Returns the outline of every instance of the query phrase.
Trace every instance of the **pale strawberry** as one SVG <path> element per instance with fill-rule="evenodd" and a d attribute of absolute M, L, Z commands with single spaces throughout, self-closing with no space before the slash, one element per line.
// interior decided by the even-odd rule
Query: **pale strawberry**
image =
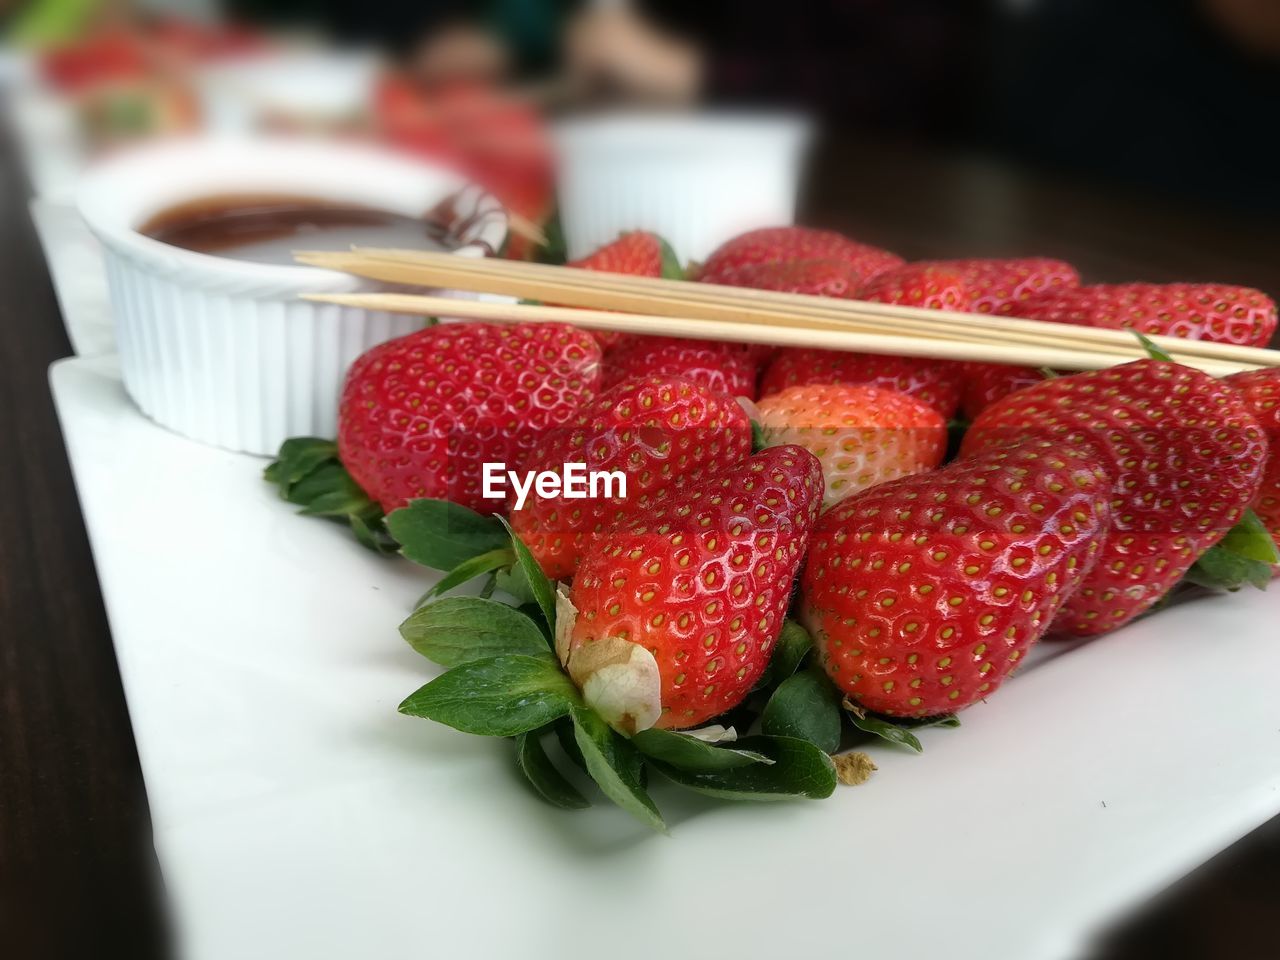
<path fill-rule="evenodd" d="M 766 444 L 796 444 L 812 452 L 822 465 L 825 485 L 824 507 L 829 507 L 864 488 L 937 467 L 946 452 L 947 438 L 946 423 L 939 414 L 920 400 L 898 392 L 869 386 L 814 385 L 792 387 L 759 401 L 757 408 Z"/>

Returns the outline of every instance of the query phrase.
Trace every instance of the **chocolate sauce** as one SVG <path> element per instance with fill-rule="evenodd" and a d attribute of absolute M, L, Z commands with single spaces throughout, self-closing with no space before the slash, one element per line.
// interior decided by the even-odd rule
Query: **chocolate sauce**
<path fill-rule="evenodd" d="M 304 197 L 272 195 L 220 195 L 181 203 L 153 215 L 138 230 L 150 238 L 187 250 L 263 264 L 293 264 L 293 252 L 300 249 L 334 251 L 347 250 L 353 246 L 440 250 L 449 248 L 449 227 L 432 213 L 420 218 L 359 205 Z"/>

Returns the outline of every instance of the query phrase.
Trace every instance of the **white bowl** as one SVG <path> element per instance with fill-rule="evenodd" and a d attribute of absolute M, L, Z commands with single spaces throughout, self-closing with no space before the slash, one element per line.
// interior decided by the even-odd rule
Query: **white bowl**
<path fill-rule="evenodd" d="M 347 126 L 370 111 L 381 60 L 369 51 L 288 50 L 257 52 L 204 67 L 196 72 L 196 88 L 205 129 L 217 133 L 247 133 L 272 129 L 272 124 L 287 121 L 307 130 Z"/>
<path fill-rule="evenodd" d="M 751 229 L 792 224 L 800 170 L 810 137 L 810 125 L 800 117 L 784 115 L 623 115 L 583 117 L 563 122 L 553 132 L 558 155 L 558 192 L 561 219 L 570 258 L 581 258 L 628 230 L 643 229 L 658 233 L 669 242 L 682 262 L 705 259 L 720 243 Z"/>
<path fill-rule="evenodd" d="M 345 201 L 418 217 L 452 196 L 459 228 L 458 256 L 482 256 L 499 248 L 506 234 L 506 213 L 495 199 L 453 173 L 372 148 L 316 142 L 201 138 L 151 146 L 117 157 L 90 171 L 81 184 L 77 206 L 103 247 L 124 381 L 131 398 L 156 422 L 193 439 L 237 451 L 269 455 L 289 436 L 335 436 L 340 385 L 351 362 L 370 347 L 423 327 L 422 318 L 302 301 L 299 294 L 379 289 L 375 285 L 341 273 L 303 266 L 255 264 L 188 251 L 145 237 L 136 229 L 151 216 L 179 202 L 217 195 L 267 193 Z"/>

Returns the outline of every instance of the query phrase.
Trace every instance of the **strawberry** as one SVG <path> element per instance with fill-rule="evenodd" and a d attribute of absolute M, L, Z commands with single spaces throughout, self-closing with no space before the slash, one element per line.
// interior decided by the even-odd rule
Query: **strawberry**
<path fill-rule="evenodd" d="M 1018 305 L 1023 301 L 1038 294 L 1078 287 L 1079 275 L 1075 268 L 1061 260 L 1036 257 L 1013 259 L 969 259 L 921 262 L 920 266 L 930 266 L 955 273 L 967 290 L 971 300 L 969 309 L 973 312 L 1007 315 L 1020 315 Z"/>
<path fill-rule="evenodd" d="M 761 396 L 769 396 L 792 386 L 814 384 L 871 385 L 899 391 L 918 398 L 950 420 L 959 406 L 962 385 L 961 366 L 954 362 L 918 358 L 854 353 L 803 348 L 787 348 L 780 351 L 767 368 L 760 385 Z"/>
<path fill-rule="evenodd" d="M 1265 347 L 1277 329 L 1277 312 L 1275 303 L 1263 293 L 1250 288 L 1218 284 L 1173 283 L 1167 284 L 1130 283 L 1093 285 L 1042 294 L 1024 300 L 1018 310 L 1019 315 L 1034 319 L 1116 329 L 1131 328 L 1142 333 Z"/>
<path fill-rule="evenodd" d="M 696 485 L 678 488 L 659 505 L 614 529 L 584 555 L 569 598 L 579 612 L 567 645 L 570 670 L 581 650 L 607 638 L 618 638 L 647 649 L 656 660 L 661 688 L 659 728 L 696 727 L 739 704 L 763 674 L 784 621 L 792 588 L 822 496 L 821 468 L 814 456 L 796 446 L 773 447 Z"/>
<path fill-rule="evenodd" d="M 850 267 L 836 260 L 798 260 L 794 261 L 752 263 L 744 265 L 720 278 L 717 282 L 725 285 L 783 292 L 842 298 L 854 298 L 860 283 L 860 275 Z M 704 275 L 701 279 L 709 283 Z"/>
<path fill-rule="evenodd" d="M 868 386 L 814 385 L 792 387 L 759 401 L 757 409 L 767 445 L 794 443 L 810 450 L 821 462 L 825 484 L 824 507 L 828 508 L 844 498 L 867 487 L 937 467 L 945 454 L 947 441 L 946 421 L 934 410 L 916 398 L 894 391 Z"/>
<path fill-rule="evenodd" d="M 1056 630 L 1081 636 L 1099 634 L 1123 625 L 1161 599 L 1207 549 L 1222 539 L 1256 497 L 1267 447 L 1262 430 L 1237 391 L 1194 369 L 1166 361 L 1142 360 L 1115 367 L 1047 380 L 1014 393 L 983 411 L 966 435 L 960 455 L 971 456 L 1032 437 L 1089 445 L 1113 482 L 1112 525 L 1096 567 L 1064 607 Z"/>
<path fill-rule="evenodd" d="M 837 261 L 865 281 L 883 271 L 900 265 L 904 262 L 901 257 L 887 251 L 851 240 L 835 232 L 793 226 L 758 229 L 738 236 L 718 247 L 702 266 L 698 279 L 706 282 L 732 284 L 732 275 L 745 267 L 762 263 L 786 263 L 798 261 Z"/>
<path fill-rule="evenodd" d="M 965 362 L 962 367 L 964 386 L 961 409 L 965 418 L 972 420 L 993 403 L 1025 387 L 1030 386 L 1045 379 L 1045 373 L 1035 368 L 993 363 Z"/>
<path fill-rule="evenodd" d="M 654 376 L 624 380 L 582 408 L 572 424 L 552 431 L 524 465 L 524 470 L 561 470 L 565 463 L 582 462 L 587 471 L 620 471 L 628 478 L 625 496 L 567 501 L 562 495 L 544 499 L 532 491 L 522 509 L 511 512 L 511 527 L 531 551 L 548 577 L 554 580 L 571 577 L 583 552 L 621 520 L 650 510 L 652 497 L 670 486 L 698 484 L 711 472 L 728 468 L 750 455 L 751 427 L 745 411 L 734 399 L 681 378 Z"/>
<path fill-rule="evenodd" d="M 566 266 L 595 271 L 650 277 L 660 277 L 664 275 L 664 269 L 670 273 L 674 259 L 671 250 L 655 234 L 643 231 L 635 231 L 621 234 L 618 239 L 596 250 L 584 258 L 569 262 Z"/>
<path fill-rule="evenodd" d="M 739 344 L 714 341 L 638 335 L 627 335 L 606 352 L 604 367 L 604 388 L 609 388 L 628 378 L 655 375 L 684 377 L 719 393 L 755 399 L 756 393 L 756 365 L 749 351 Z"/>
<path fill-rule="evenodd" d="M 348 373 L 340 403 L 338 444 L 340 459 L 357 483 L 388 512 L 416 498 L 443 498 L 487 514 L 501 509 L 501 501 L 481 497 L 482 464 L 487 461 L 520 463 L 549 429 L 569 421 L 599 390 L 600 349 L 586 332 L 561 324 L 500 325 L 461 323 L 435 326 L 376 346 L 358 358 Z"/>
<path fill-rule="evenodd" d="M 884 303 L 943 310 L 966 311 L 970 309 L 971 296 L 959 272 L 928 264 L 908 264 L 881 273 L 860 288 L 858 299 Z"/>
<path fill-rule="evenodd" d="M 849 266 L 836 260 L 798 260 L 794 261 L 776 261 L 747 264 L 718 278 L 718 282 L 724 285 L 837 298 L 853 298 L 860 284 L 860 274 Z M 778 347 L 766 344 L 745 345 L 749 355 L 759 364 L 766 362 L 776 354 Z"/>
<path fill-rule="evenodd" d="M 1226 378 L 1225 382 L 1242 394 L 1248 406 L 1265 433 L 1269 444 L 1269 451 L 1258 496 L 1252 506 L 1270 532 L 1278 547 L 1280 547 L 1280 367 L 1236 373 Z"/>
<path fill-rule="evenodd" d="M 846 499 L 818 520 L 802 578 L 801 618 L 812 633 L 823 666 L 836 685 L 862 708 L 894 716 L 929 716 L 964 708 L 994 691 L 1048 626 L 1061 606 L 1093 564 L 1108 517 L 1109 482 L 1096 462 L 1067 445 L 1033 441 L 865 490 Z"/>
<path fill-rule="evenodd" d="M 618 239 L 596 250 L 584 258 L 567 263 L 566 266 L 595 271 L 649 277 L 682 278 L 683 274 L 670 247 L 655 234 L 643 231 L 635 231 L 621 234 Z M 625 335 L 619 332 L 591 331 L 604 350 L 615 344 Z"/>

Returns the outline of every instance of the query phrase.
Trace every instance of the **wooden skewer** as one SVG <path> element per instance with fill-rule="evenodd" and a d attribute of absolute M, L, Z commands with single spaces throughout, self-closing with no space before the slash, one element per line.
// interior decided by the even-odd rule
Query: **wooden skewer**
<path fill-rule="evenodd" d="M 1107 354 L 1010 342 L 995 345 L 983 342 L 937 341 L 879 333 L 816 329 L 802 324 L 771 327 L 759 324 L 604 311 L 566 307 L 485 302 L 444 297 L 389 293 L 306 294 L 305 299 L 373 310 L 427 316 L 459 318 L 497 322 L 557 322 L 595 329 L 691 338 L 709 338 L 729 341 L 947 359 L 987 361 L 1029 366 L 1084 370 L 1112 366 L 1118 359 Z M 1240 365 L 1199 359 L 1190 363 L 1216 377 L 1240 371 Z M 1135 343 L 1134 359 L 1142 353 Z"/>
<path fill-rule="evenodd" d="M 810 327 L 1003 345 L 1012 339 L 1045 347 L 1094 351 L 1129 360 L 1143 355 L 1129 331 L 1067 326 L 1016 318 L 925 309 L 603 273 L 505 261 L 471 260 L 424 251 L 364 250 L 347 253 L 299 253 L 300 261 L 391 282 L 463 288 L 490 293 L 521 296 L 591 308 L 774 325 L 784 316 L 809 318 Z M 1280 352 L 1159 336 L 1151 339 L 1177 359 L 1192 365 L 1195 358 L 1232 364 L 1236 370 L 1280 365 Z"/>

